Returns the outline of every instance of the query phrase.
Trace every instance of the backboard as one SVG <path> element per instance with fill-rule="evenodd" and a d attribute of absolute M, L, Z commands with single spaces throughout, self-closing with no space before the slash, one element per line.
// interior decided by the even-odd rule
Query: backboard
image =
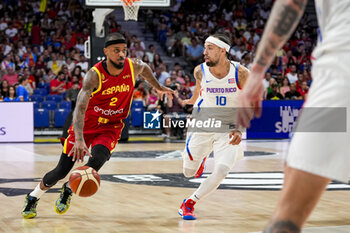
<path fill-rule="evenodd" d="M 121 7 L 122 5 L 121 0 L 85 0 L 85 6 L 87 7 L 100 8 L 98 7 L 107 8 Z M 172 0 L 142 0 L 140 3 L 141 8 L 142 7 L 157 8 L 162 8 L 171 7 L 171 4 Z"/>

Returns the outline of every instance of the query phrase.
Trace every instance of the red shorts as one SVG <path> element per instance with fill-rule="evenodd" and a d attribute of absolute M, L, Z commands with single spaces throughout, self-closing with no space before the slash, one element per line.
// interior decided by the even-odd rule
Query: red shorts
<path fill-rule="evenodd" d="M 115 129 L 96 132 L 84 132 L 84 138 L 86 145 L 88 148 L 93 147 L 98 144 L 106 146 L 110 151 L 112 153 L 120 137 L 122 130 L 122 126 L 121 128 Z M 73 130 L 69 130 L 69 135 L 66 139 L 64 144 L 63 153 L 68 154 L 74 145 L 75 141 L 75 137 L 74 132 Z"/>

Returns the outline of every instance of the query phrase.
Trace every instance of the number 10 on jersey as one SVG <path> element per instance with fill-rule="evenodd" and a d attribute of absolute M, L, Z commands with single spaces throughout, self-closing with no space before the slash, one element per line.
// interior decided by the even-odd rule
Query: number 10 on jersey
<path fill-rule="evenodd" d="M 221 106 L 225 106 L 226 104 L 226 96 L 216 96 L 216 105 Z"/>

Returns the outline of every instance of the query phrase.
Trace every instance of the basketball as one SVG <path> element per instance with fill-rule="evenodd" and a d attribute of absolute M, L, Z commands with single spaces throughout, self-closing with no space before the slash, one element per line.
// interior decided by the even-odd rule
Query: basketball
<path fill-rule="evenodd" d="M 81 197 L 87 197 L 91 196 L 96 193 L 100 185 L 100 177 L 96 171 L 92 168 L 88 166 L 83 166 L 75 169 L 71 174 L 69 178 L 69 183 L 72 191 L 77 195 Z"/>

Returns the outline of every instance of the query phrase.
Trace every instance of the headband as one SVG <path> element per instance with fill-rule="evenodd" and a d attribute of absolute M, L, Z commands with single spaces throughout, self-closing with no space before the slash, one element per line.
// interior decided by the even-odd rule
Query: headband
<path fill-rule="evenodd" d="M 205 40 L 206 44 L 208 42 L 216 45 L 221 48 L 223 48 L 227 51 L 225 52 L 229 52 L 230 48 L 230 47 L 231 46 L 226 43 L 212 36 L 210 36 Z"/>
<path fill-rule="evenodd" d="M 113 40 L 105 42 L 105 48 L 109 46 L 110 45 L 114 44 L 118 44 L 125 43 L 126 45 L 126 40 L 124 39 L 115 39 L 117 40 Z"/>

